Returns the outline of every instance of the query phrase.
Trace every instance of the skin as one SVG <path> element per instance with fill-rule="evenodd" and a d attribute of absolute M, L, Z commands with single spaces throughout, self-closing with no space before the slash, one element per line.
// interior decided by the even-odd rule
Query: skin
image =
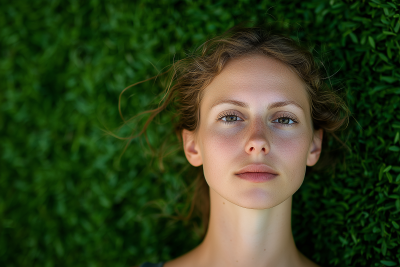
<path fill-rule="evenodd" d="M 306 167 L 315 165 L 320 157 L 322 142 L 323 130 L 313 131 L 309 102 L 304 82 L 289 67 L 277 60 L 261 55 L 253 54 L 230 60 L 219 75 L 205 88 L 204 95 L 200 105 L 200 124 L 197 132 L 183 130 L 182 134 L 186 159 L 194 166 L 203 166 L 205 178 L 210 188 L 210 198 L 211 208 L 209 226 L 206 236 L 201 244 L 187 253 L 171 261 L 165 263 L 164 267 L 179 267 L 183 266 L 202 267 L 232 266 L 243 267 L 253 266 L 274 267 L 318 266 L 306 257 L 297 249 L 292 235 L 291 224 L 292 195 L 299 189 L 304 180 Z M 240 178 L 234 174 L 245 166 L 254 163 L 263 163 L 274 169 L 279 175 L 273 179 L 262 183 L 254 183 Z M 270 102 L 294 100 L 304 109 L 291 105 L 267 109 Z M 221 99 L 231 99 L 247 103 L 247 108 L 228 103 L 219 104 L 211 108 L 214 103 Z M 278 119 L 282 115 L 289 115 L 296 119 L 297 123 L 286 118 Z M 230 124 L 224 124 L 223 120 L 236 121 Z M 237 116 L 221 118 L 226 114 Z"/>

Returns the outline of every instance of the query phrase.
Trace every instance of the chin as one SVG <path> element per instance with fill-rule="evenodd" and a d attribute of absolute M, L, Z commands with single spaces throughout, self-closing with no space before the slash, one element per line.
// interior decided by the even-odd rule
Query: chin
<path fill-rule="evenodd" d="M 281 194 L 275 194 L 269 193 L 264 190 L 260 189 L 254 189 L 244 193 L 235 194 L 235 196 L 231 198 L 227 198 L 230 202 L 238 206 L 248 209 L 255 209 L 260 210 L 272 208 L 279 205 L 293 195 L 291 194 L 282 195 L 282 191 L 278 192 Z"/>

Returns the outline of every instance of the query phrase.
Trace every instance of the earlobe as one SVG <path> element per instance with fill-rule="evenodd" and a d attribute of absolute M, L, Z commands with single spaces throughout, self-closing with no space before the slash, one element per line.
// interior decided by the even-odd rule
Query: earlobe
<path fill-rule="evenodd" d="M 194 137 L 194 133 L 185 129 L 183 129 L 182 134 L 183 146 L 185 154 L 185 155 L 190 164 L 196 167 L 197 167 L 203 164 L 201 155 L 198 146 Z"/>
<path fill-rule="evenodd" d="M 311 145 L 311 149 L 307 159 L 307 166 L 313 166 L 318 162 L 322 149 L 323 129 L 317 130 L 314 134 L 313 140 Z"/>

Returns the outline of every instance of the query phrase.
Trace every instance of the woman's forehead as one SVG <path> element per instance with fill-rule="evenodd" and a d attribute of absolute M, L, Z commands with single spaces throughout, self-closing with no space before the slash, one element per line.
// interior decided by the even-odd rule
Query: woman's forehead
<path fill-rule="evenodd" d="M 250 55 L 230 60 L 224 67 L 220 74 L 216 76 L 210 84 L 204 90 L 203 100 L 207 101 L 212 101 L 218 98 L 229 96 L 235 96 L 239 98 L 257 98 L 261 97 L 275 98 L 291 98 L 301 102 L 307 101 L 307 95 L 305 84 L 301 78 L 288 66 L 278 60 L 262 55 Z M 299 103 L 304 105 L 305 103 Z"/>

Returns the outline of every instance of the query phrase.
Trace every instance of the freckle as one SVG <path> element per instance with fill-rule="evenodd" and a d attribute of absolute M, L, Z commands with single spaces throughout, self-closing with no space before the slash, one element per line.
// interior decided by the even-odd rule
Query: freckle
<path fill-rule="evenodd" d="M 225 204 L 225 202 L 222 203 Z"/>
<path fill-rule="evenodd" d="M 266 250 L 265 248 L 264 251 Z"/>

